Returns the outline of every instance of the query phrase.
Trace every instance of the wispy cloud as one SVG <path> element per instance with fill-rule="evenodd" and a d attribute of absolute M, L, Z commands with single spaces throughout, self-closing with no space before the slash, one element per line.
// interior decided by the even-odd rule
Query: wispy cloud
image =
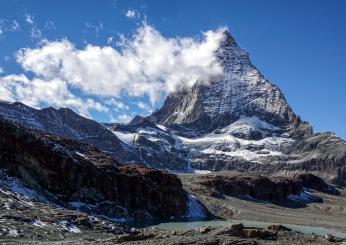
<path fill-rule="evenodd" d="M 44 26 L 44 29 L 49 30 L 56 30 L 56 27 L 53 21 L 50 20 L 46 21 L 46 22 Z"/>
<path fill-rule="evenodd" d="M 38 26 L 35 20 L 33 15 L 29 14 L 26 14 L 25 16 L 25 20 L 30 26 L 30 37 L 34 39 L 41 39 L 42 37 L 42 32 L 40 28 Z"/>
<path fill-rule="evenodd" d="M 88 22 L 85 22 L 85 28 L 86 26 L 87 30 L 91 30 L 95 32 L 96 36 L 98 36 L 100 32 L 102 32 L 104 30 L 104 26 L 102 22 L 99 22 L 99 23 L 95 25 Z"/>
<path fill-rule="evenodd" d="M 28 24 L 33 25 L 34 25 L 34 17 L 32 15 L 28 14 L 25 15 L 25 20 Z"/>
<path fill-rule="evenodd" d="M 18 24 L 17 20 L 14 20 L 0 19 L 0 36 L 6 35 L 4 34 L 7 32 L 17 32 L 21 30 L 19 23 Z"/>

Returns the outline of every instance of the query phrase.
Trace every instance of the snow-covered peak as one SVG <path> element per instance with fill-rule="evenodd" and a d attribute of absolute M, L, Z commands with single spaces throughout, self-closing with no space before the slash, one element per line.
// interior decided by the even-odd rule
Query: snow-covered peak
<path fill-rule="evenodd" d="M 216 81 L 212 81 L 208 84 L 197 83 L 192 88 L 187 91 L 181 91 L 170 94 L 161 109 L 153 113 L 149 118 L 156 123 L 169 127 L 176 126 L 185 127 L 202 133 L 208 133 L 218 128 L 224 127 L 234 122 L 243 116 L 249 117 L 254 116 L 277 127 L 288 127 L 296 123 L 298 119 L 286 101 L 279 88 L 268 81 L 251 62 L 248 53 L 240 47 L 228 33 L 225 33 L 226 37 L 219 49 L 216 53 L 220 62 L 224 68 L 224 75 L 222 79 Z"/>

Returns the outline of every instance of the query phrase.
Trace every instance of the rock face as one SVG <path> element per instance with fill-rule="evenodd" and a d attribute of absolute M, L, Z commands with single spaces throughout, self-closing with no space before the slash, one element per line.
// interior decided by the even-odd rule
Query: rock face
<path fill-rule="evenodd" d="M 207 175 L 205 176 L 201 176 L 195 180 L 197 185 L 205 186 L 205 190 L 211 193 L 211 195 L 216 197 L 233 196 L 243 198 L 251 198 L 264 201 L 277 202 L 282 202 L 286 200 L 289 195 L 299 195 L 303 190 L 303 185 L 301 181 L 284 178 L 275 178 L 271 179 L 262 176 L 246 175 L 235 175 L 231 176 L 223 175 Z"/>
<path fill-rule="evenodd" d="M 210 82 L 210 85 L 204 85 L 197 83 L 191 90 L 177 92 L 169 95 L 161 109 L 153 113 L 149 118 L 155 122 L 166 126 L 192 129 L 195 133 L 200 134 L 208 133 L 218 128 L 222 128 L 236 121 L 242 116 L 256 116 L 265 121 L 281 128 L 286 128 L 295 129 L 301 122 L 299 118 L 295 115 L 285 99 L 279 88 L 267 81 L 251 63 L 248 53 L 240 48 L 228 32 L 225 32 L 225 38 L 223 43 L 217 52 L 221 64 L 224 68 L 224 79 Z M 307 130 L 306 134 L 310 134 L 309 130 Z"/>
<path fill-rule="evenodd" d="M 131 165 L 123 166 L 111 157 L 99 151 L 93 146 L 41 132 L 17 126 L 1 118 L 0 123 L 0 167 L 6 169 L 8 173 L 21 179 L 30 187 L 42 193 L 50 200 L 63 206 L 116 218 L 140 217 L 147 218 L 164 218 L 185 215 L 187 206 L 187 194 L 182 188 L 181 182 L 175 175 L 137 165 Z"/>
<path fill-rule="evenodd" d="M 35 109 L 18 102 L 14 103 L 9 103 L 1 101 L 0 104 L 0 115 L 9 120 L 17 124 L 30 128 L 46 132 L 66 138 L 75 140 L 93 145 L 98 148 L 111 154 L 120 161 L 127 160 L 137 160 L 132 158 L 136 154 L 129 154 L 129 150 L 115 135 L 98 123 L 92 120 L 85 118 L 66 108 L 55 109 L 51 107 L 40 110 Z"/>
<path fill-rule="evenodd" d="M 203 175 L 199 175 L 194 178 L 186 177 L 185 182 L 191 192 L 201 195 L 218 198 L 225 198 L 225 196 L 229 196 L 247 200 L 258 201 L 264 201 L 274 203 L 281 205 L 289 205 L 291 201 L 296 202 L 292 204 L 304 204 L 312 202 L 321 202 L 322 200 L 312 194 L 315 191 L 323 192 L 334 195 L 339 195 L 339 191 L 332 186 L 327 184 L 320 178 L 311 174 L 298 174 L 292 177 L 268 177 L 252 174 L 245 174 L 237 172 L 223 172 L 219 173 L 212 173 Z"/>

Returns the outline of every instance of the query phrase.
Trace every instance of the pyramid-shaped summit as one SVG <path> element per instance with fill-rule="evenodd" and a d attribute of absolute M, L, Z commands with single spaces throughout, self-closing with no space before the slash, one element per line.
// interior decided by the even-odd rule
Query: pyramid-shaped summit
<path fill-rule="evenodd" d="M 268 81 L 251 62 L 248 53 L 238 46 L 234 38 L 226 30 L 224 33 L 224 39 L 217 51 L 217 56 L 224 69 L 223 79 L 212 81 L 207 85 L 201 83 L 197 83 L 190 89 L 169 94 L 162 108 L 152 114 L 149 118 L 156 123 L 172 127 L 176 127 L 192 129 L 199 134 L 207 133 L 230 124 L 238 119 L 242 116 L 256 116 L 262 120 L 289 131 L 296 131 L 301 125 L 301 121 L 292 110 L 279 88 Z M 310 134 L 309 129 L 305 123 L 304 126 L 305 130 L 308 129 L 306 133 Z"/>

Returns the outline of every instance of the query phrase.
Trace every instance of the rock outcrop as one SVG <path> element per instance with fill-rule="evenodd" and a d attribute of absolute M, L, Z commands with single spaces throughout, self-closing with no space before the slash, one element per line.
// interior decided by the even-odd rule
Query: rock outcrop
<path fill-rule="evenodd" d="M 133 217 L 152 218 L 167 218 L 172 216 L 179 217 L 186 213 L 187 195 L 183 189 L 180 180 L 174 175 L 158 170 L 136 165 L 123 166 L 111 157 L 101 152 L 94 147 L 80 142 L 17 126 L 2 118 L 0 122 L 0 167 L 6 169 L 8 173 L 21 179 L 30 187 L 42 193 L 50 200 L 63 206 L 115 218 L 129 218 Z"/>
<path fill-rule="evenodd" d="M 273 177 L 269 178 L 264 176 L 229 172 L 224 172 L 221 174 L 216 173 L 196 176 L 195 178 L 190 178 L 189 188 L 192 192 L 218 198 L 223 198 L 227 196 L 237 197 L 243 199 L 247 199 L 257 201 L 266 201 L 279 204 L 286 204 L 286 201 L 291 198 L 297 200 L 302 198 L 301 195 L 305 195 L 307 202 L 312 201 L 320 201 L 311 195 L 305 193 L 305 189 L 320 191 L 335 195 L 338 195 L 338 191 L 333 187 L 327 184 L 320 178 L 311 174 L 301 174 L 290 178 L 280 177 Z"/>

